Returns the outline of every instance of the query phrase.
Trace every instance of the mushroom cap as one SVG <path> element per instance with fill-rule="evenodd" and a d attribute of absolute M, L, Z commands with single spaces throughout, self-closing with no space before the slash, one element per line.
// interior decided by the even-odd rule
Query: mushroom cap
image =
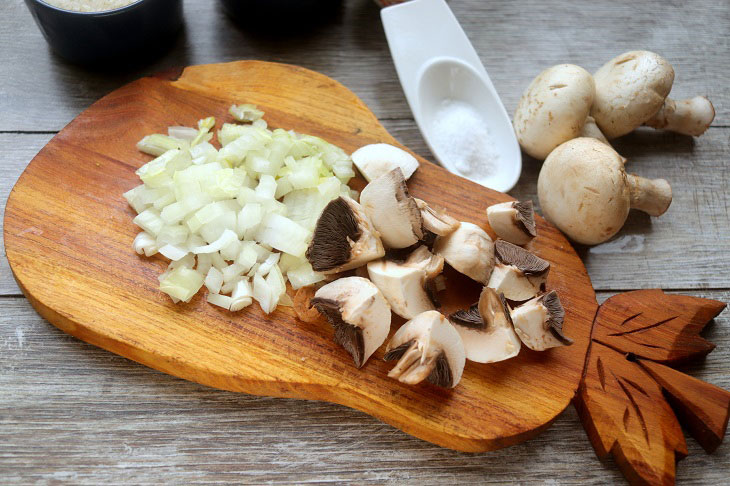
<path fill-rule="evenodd" d="M 605 241 L 618 232 L 623 225 L 628 215 L 630 207 L 630 193 L 622 158 L 609 146 L 595 139 L 587 138 L 576 138 L 565 143 L 554 150 L 545 161 L 541 169 L 538 180 L 538 196 L 544 216 L 575 242 L 592 245 Z"/>
<path fill-rule="evenodd" d="M 355 165 L 367 181 L 369 182 L 397 167 L 401 168 L 405 179 L 408 180 L 419 166 L 417 159 L 409 153 L 395 146 L 383 143 L 377 143 L 364 146 L 355 151 L 351 157 Z"/>
<path fill-rule="evenodd" d="M 596 94 L 591 113 L 604 135 L 610 139 L 626 134 L 652 117 L 662 106 L 671 89 L 674 79 L 674 70 L 667 60 L 655 53 L 648 51 L 630 51 L 617 56 L 602 66 L 594 75 Z"/>
<path fill-rule="evenodd" d="M 372 180 L 360 193 L 360 204 L 375 228 L 380 234 L 381 239 L 386 247 L 395 249 L 406 248 L 417 243 L 423 237 L 421 212 L 418 207 L 414 198 L 410 197 L 402 170 L 398 167 Z"/>
<path fill-rule="evenodd" d="M 434 253 L 441 255 L 457 271 L 481 283 L 487 282 L 494 266 L 494 245 L 488 234 L 482 228 L 472 223 L 462 221 L 458 228 L 446 236 L 439 236 L 434 244 Z"/>
<path fill-rule="evenodd" d="M 595 91 L 594 80 L 590 73 L 578 66 L 570 64 L 561 64 L 549 68 L 540 73 L 525 90 L 520 100 L 514 116 L 514 127 L 520 145 L 525 152 L 535 158 L 542 160 L 557 146 L 580 135 L 594 100 Z"/>
<path fill-rule="evenodd" d="M 420 357 L 421 364 L 442 354 L 448 362 L 450 375 L 449 387 L 455 387 L 461 379 L 466 359 L 464 348 L 461 338 L 452 324 L 438 311 L 432 310 L 421 313 L 401 326 L 391 339 L 386 348 L 386 359 L 393 359 L 405 358 L 404 354 L 408 348 L 414 344 Z M 434 375 L 438 371 L 437 365 L 428 377 L 429 382 L 438 381 Z M 397 370 L 402 373 L 407 370 Z"/>
<path fill-rule="evenodd" d="M 561 346 L 571 345 L 573 341 L 562 334 L 562 328 L 565 312 L 555 291 L 551 291 L 527 302 L 513 311 L 512 316 L 515 332 L 526 346 L 535 351 L 543 351 L 550 348 Z"/>
<path fill-rule="evenodd" d="M 378 233 L 358 203 L 347 197 L 338 197 L 327 204 L 323 210 L 317 222 L 312 239 L 306 253 L 306 257 L 315 271 L 330 274 L 359 267 L 367 262 L 384 256 L 385 252 Z"/>
<path fill-rule="evenodd" d="M 374 352 L 379 347 L 383 344 L 390 331 L 391 315 L 390 307 L 382 294 L 374 284 L 365 278 L 357 277 L 348 277 L 335 280 L 319 288 L 311 302 L 320 312 L 324 314 L 335 329 L 335 340 L 351 354 L 357 367 L 361 367 Z"/>

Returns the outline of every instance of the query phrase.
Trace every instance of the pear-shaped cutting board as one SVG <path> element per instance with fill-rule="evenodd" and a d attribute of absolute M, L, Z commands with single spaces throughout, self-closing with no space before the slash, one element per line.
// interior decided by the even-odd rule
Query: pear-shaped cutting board
<path fill-rule="evenodd" d="M 358 371 L 349 355 L 333 342 L 331 329 L 324 319 L 309 324 L 298 320 L 291 308 L 281 307 L 268 316 L 255 304 L 235 314 L 207 304 L 203 291 L 188 304 L 177 305 L 158 290 L 157 276 L 167 264 L 160 258 L 139 258 L 130 246 L 138 230 L 132 222 L 134 214 L 120 195 L 139 183 L 134 171 L 150 158 L 137 151 L 134 144 L 146 134 L 163 132 L 170 125 L 193 126 L 199 118 L 212 115 L 221 123 L 230 120 L 226 110 L 233 103 L 254 103 L 264 110 L 269 127 L 280 127 L 319 136 L 351 152 L 365 144 L 384 142 L 398 145 L 363 102 L 341 84 L 321 74 L 295 66 L 255 61 L 196 66 L 133 82 L 104 97 L 72 121 L 31 162 L 12 191 L 6 207 L 5 244 L 11 268 L 26 296 L 42 316 L 71 335 L 159 370 L 209 386 L 251 394 L 324 400 L 359 409 L 424 440 L 461 451 L 483 451 L 504 447 L 529 439 L 547 427 L 569 404 L 579 390 L 598 304 L 585 268 L 567 240 L 552 226 L 538 217 L 538 235 L 527 247 L 552 265 L 547 288 L 557 290 L 566 310 L 564 332 L 575 340 L 574 345 L 537 353 L 524 348 L 517 358 L 489 365 L 468 362 L 461 383 L 450 391 L 430 385 L 408 386 L 386 377 L 393 364 L 382 361 L 382 348 Z M 409 182 L 411 194 L 447 209 L 453 217 L 487 227 L 485 207 L 511 198 L 470 182 L 421 159 L 421 167 Z M 475 302 L 479 289 L 474 283 L 451 272 L 448 279 L 442 311 L 446 313 Z M 638 362 L 653 376 L 662 372 Z"/>

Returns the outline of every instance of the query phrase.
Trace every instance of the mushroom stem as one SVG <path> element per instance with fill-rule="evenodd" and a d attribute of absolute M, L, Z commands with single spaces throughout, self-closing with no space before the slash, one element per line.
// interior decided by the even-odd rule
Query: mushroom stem
<path fill-rule="evenodd" d="M 631 174 L 627 174 L 627 181 L 629 186 L 630 196 L 630 207 L 647 213 L 654 217 L 662 215 L 667 210 L 671 203 L 672 199 L 672 192 L 670 184 L 664 179 L 649 179 Z"/>
<path fill-rule="evenodd" d="M 669 98 L 665 99 L 664 103 L 657 113 L 647 120 L 644 124 L 657 129 L 663 129 L 691 136 L 699 136 L 703 134 L 714 120 L 715 112 L 713 105 L 705 96 L 696 96 L 690 99 L 676 101 Z"/>
<path fill-rule="evenodd" d="M 606 144 L 607 145 L 611 146 L 607 139 L 596 123 L 595 119 L 592 116 L 588 116 L 585 123 L 579 136 L 582 137 L 587 137 L 596 139 Z"/>

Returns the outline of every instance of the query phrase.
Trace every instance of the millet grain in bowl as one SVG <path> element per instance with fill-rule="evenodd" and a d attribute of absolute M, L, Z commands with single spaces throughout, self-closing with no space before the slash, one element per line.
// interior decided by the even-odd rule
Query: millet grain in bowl
<path fill-rule="evenodd" d="M 123 7 L 139 2 L 140 0 L 42 0 L 43 2 L 55 7 L 66 10 L 81 12 L 99 12 L 117 9 Z"/>

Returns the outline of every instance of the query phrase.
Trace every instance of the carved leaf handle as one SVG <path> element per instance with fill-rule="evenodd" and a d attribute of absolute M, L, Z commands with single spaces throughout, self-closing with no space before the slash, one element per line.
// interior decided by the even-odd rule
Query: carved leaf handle
<path fill-rule="evenodd" d="M 595 318 L 583 379 L 574 403 L 598 457 L 604 457 L 611 453 L 630 484 L 674 484 L 676 461 L 687 455 L 687 449 L 679 421 L 709 453 L 717 447 L 725 434 L 730 413 L 730 392 L 688 376 L 661 363 L 675 363 L 708 354 L 715 346 L 698 335 L 705 325 L 726 307 L 722 302 L 694 297 L 666 294 L 660 290 L 641 290 L 613 296 L 600 307 Z"/>

